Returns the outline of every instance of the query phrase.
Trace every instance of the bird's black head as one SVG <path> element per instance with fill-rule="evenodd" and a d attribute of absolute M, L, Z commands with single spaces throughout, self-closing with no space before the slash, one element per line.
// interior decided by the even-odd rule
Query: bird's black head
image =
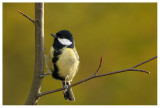
<path fill-rule="evenodd" d="M 65 30 L 62 30 L 60 31 L 55 34 L 51 34 L 55 39 L 53 45 L 54 48 L 56 49 L 60 49 L 66 46 L 66 47 L 70 48 L 74 48 L 74 40 L 71 33 L 69 31 Z"/>

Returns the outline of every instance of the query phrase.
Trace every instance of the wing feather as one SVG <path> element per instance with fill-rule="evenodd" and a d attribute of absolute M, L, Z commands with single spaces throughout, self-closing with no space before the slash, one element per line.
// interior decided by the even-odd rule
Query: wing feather
<path fill-rule="evenodd" d="M 54 67 L 52 61 L 53 56 L 54 58 L 53 52 L 54 54 L 54 50 L 53 47 L 51 47 L 49 53 L 48 52 L 47 56 L 45 56 L 46 65 L 48 69 L 48 71 L 53 71 L 54 69 Z"/>

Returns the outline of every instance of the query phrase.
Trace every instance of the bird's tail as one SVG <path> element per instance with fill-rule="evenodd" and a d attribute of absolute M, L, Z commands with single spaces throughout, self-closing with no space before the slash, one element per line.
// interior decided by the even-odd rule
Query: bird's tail
<path fill-rule="evenodd" d="M 63 90 L 64 98 L 67 100 L 71 101 L 75 101 L 74 95 L 72 91 L 72 88 L 67 89 Z M 62 84 L 64 88 L 65 88 L 65 87 L 70 85 L 70 82 L 64 82 L 63 80 Z"/>

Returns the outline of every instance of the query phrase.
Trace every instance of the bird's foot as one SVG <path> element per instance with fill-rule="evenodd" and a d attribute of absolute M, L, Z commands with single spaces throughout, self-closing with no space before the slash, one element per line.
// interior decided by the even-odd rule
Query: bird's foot
<path fill-rule="evenodd" d="M 49 72 L 48 73 L 44 73 L 40 75 L 40 78 L 43 78 L 47 75 L 51 75 L 53 73 Z"/>
<path fill-rule="evenodd" d="M 64 85 L 63 87 L 64 89 L 68 89 L 69 86 L 68 85 Z"/>
<path fill-rule="evenodd" d="M 44 78 L 46 75 L 46 73 L 44 73 L 40 75 L 40 78 Z"/>

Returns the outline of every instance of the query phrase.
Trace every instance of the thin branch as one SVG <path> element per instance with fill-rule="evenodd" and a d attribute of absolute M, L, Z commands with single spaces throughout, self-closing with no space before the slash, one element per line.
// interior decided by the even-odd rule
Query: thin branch
<path fill-rule="evenodd" d="M 102 57 L 101 55 L 100 63 L 98 68 L 94 75 L 98 75 L 96 74 L 98 73 L 100 68 L 101 68 L 102 62 Z"/>
<path fill-rule="evenodd" d="M 131 71 L 135 71 L 144 72 L 150 74 L 150 72 L 144 70 L 131 68 Z"/>
<path fill-rule="evenodd" d="M 101 58 L 99 66 L 95 74 L 88 77 L 73 84 L 69 86 L 69 88 L 73 87 L 87 81 L 91 79 L 100 77 L 105 76 L 106 76 L 119 73 L 131 71 L 137 71 L 147 73 L 149 74 L 150 72 L 144 70 L 138 69 L 133 69 L 141 65 L 143 65 L 143 64 L 148 62 L 157 58 L 157 57 L 157 56 L 150 59 L 136 65 L 130 68 L 121 70 L 108 73 L 97 75 L 97 73 L 98 73 L 100 68 L 102 64 L 102 56 Z M 57 89 L 44 92 L 39 94 L 39 97 L 41 97 L 48 94 L 60 91 L 64 90 L 64 88 L 61 88 Z"/>
<path fill-rule="evenodd" d="M 17 11 L 28 19 L 33 23 L 35 24 L 35 21 L 27 15 L 22 12 L 21 11 L 17 9 Z"/>
<path fill-rule="evenodd" d="M 131 68 L 135 68 L 141 66 L 141 65 L 146 63 L 157 58 L 157 56 L 154 57 L 145 61 L 134 66 Z"/>

